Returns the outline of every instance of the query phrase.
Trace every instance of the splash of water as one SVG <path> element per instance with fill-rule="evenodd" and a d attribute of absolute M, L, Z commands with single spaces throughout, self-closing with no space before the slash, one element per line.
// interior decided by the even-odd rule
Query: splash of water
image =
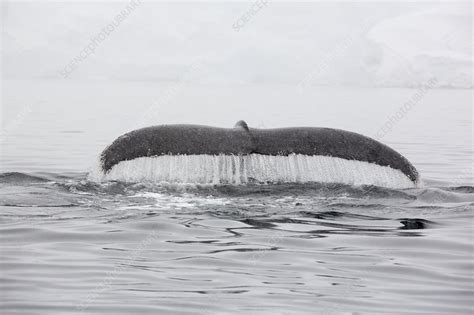
<path fill-rule="evenodd" d="M 243 184 L 251 182 L 262 183 L 274 183 L 289 182 L 304 183 L 311 182 L 334 183 L 342 183 L 352 185 L 373 185 L 390 188 L 412 188 L 416 185 L 405 175 L 401 171 L 388 167 L 365 162 L 324 156 L 312 156 L 297 154 L 286 156 L 272 156 L 256 154 L 248 155 L 167 155 L 152 157 L 143 157 L 121 162 L 116 165 L 106 175 L 98 165 L 89 175 L 89 179 L 96 181 L 116 180 L 130 182 L 159 182 L 182 183 L 217 184 Z"/>

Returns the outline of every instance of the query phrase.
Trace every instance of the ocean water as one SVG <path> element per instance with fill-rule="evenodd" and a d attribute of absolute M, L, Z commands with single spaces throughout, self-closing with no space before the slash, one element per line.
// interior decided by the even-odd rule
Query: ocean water
<path fill-rule="evenodd" d="M 418 93 L 420 89 L 380 89 L 337 87 L 314 87 L 302 91 L 290 86 L 193 86 L 146 82 L 74 82 L 5 80 L 3 84 L 0 191 L 1 219 L 0 296 L 2 314 L 167 314 L 262 314 L 470 314 L 474 311 L 473 254 L 473 219 L 474 199 L 472 121 L 472 90 L 435 89 L 424 92 L 407 113 L 397 115 L 399 108 Z M 141 126 L 168 123 L 195 123 L 229 127 L 244 118 L 251 127 L 322 126 L 346 129 L 377 138 L 406 156 L 419 170 L 424 184 L 414 189 L 396 189 L 328 183 L 223 184 L 219 185 L 108 181 L 92 181 L 89 175 L 101 150 L 122 133 Z"/>

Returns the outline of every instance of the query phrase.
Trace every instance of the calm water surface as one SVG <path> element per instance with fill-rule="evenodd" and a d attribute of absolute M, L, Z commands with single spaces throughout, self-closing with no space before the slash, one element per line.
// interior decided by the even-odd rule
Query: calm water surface
<path fill-rule="evenodd" d="M 472 176 L 472 90 L 432 90 L 381 139 L 410 159 L 419 170 L 425 187 L 408 190 L 391 190 L 374 187 L 356 187 L 334 184 L 287 184 L 232 186 L 225 185 L 213 186 L 111 182 L 98 184 L 87 180 L 87 173 L 101 150 L 118 135 L 135 127 L 163 123 L 196 123 L 227 126 L 242 118 L 255 127 L 303 125 L 337 127 L 373 136 L 417 89 L 385 89 L 319 88 L 300 93 L 289 87 L 236 87 L 232 88 L 181 87 L 175 98 L 162 100 L 169 86 L 149 83 L 75 83 L 6 81 L 4 85 L 3 105 L 2 160 L 0 177 L 1 231 L 1 260 L 0 273 L 2 313 L 41 314 L 137 314 L 141 313 L 206 314 L 220 313 L 337 314 L 466 314 L 473 313 L 473 228 L 474 186 Z"/>

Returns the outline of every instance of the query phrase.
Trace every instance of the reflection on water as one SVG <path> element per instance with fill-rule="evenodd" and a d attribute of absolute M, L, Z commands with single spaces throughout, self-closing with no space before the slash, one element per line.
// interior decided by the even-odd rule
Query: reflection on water
<path fill-rule="evenodd" d="M 347 312 L 374 313 L 470 313 L 472 309 L 472 214 L 474 199 L 472 187 L 428 188 L 398 191 L 369 186 L 355 187 L 333 184 L 285 184 L 232 186 L 161 185 L 113 182 L 98 184 L 85 180 L 86 174 L 71 175 L 3 173 L 0 178 L 2 213 L 2 309 L 8 312 L 15 310 L 25 313 L 174 313 L 207 314 L 227 312 L 269 312 L 338 314 Z"/>

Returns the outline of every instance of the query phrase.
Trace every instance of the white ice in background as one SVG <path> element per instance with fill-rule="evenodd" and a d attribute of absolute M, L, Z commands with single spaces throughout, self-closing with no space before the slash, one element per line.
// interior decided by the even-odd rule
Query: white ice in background
<path fill-rule="evenodd" d="M 466 3 L 454 3 L 446 2 L 440 4 L 436 7 L 399 16 L 382 21 L 374 26 L 368 33 L 368 38 L 375 43 L 380 55 L 380 62 L 374 74 L 376 81 L 381 85 L 393 85 L 408 86 L 425 85 L 428 80 L 435 77 L 440 87 L 451 87 L 468 88 L 472 87 L 473 59 L 473 36 L 472 31 L 473 15 Z"/>
<path fill-rule="evenodd" d="M 394 86 L 415 87 L 425 84 L 429 76 L 436 76 L 440 87 L 464 88 L 472 86 L 472 4 L 467 1 L 419 2 L 397 1 L 323 1 L 307 2 L 271 1 L 238 32 L 232 26 L 251 6 L 254 2 L 189 2 L 141 1 L 141 5 L 96 48 L 95 52 L 78 65 L 68 80 L 105 80 L 158 82 L 179 81 L 193 66 L 200 65 L 189 79 L 189 83 L 221 85 L 252 84 L 287 84 L 296 86 L 310 75 L 312 85 Z M 125 6 L 128 2 L 107 1 L 103 2 L 3 1 L 2 6 L 3 77 L 7 79 L 65 79 L 59 74 Z"/>
<path fill-rule="evenodd" d="M 168 155 L 153 157 L 143 157 L 118 163 L 106 175 L 98 167 L 90 173 L 89 178 L 94 181 L 116 180 L 130 182 L 158 182 L 208 184 L 244 184 L 249 182 L 270 183 L 292 182 L 297 183 L 315 182 L 328 183 L 341 183 L 351 185 L 374 185 L 382 187 L 398 189 L 411 188 L 417 186 L 404 174 L 398 170 L 388 167 L 365 162 L 324 156 L 310 156 L 298 154 L 294 154 L 287 156 L 273 156 L 252 154 L 243 156 L 235 155 Z"/>

